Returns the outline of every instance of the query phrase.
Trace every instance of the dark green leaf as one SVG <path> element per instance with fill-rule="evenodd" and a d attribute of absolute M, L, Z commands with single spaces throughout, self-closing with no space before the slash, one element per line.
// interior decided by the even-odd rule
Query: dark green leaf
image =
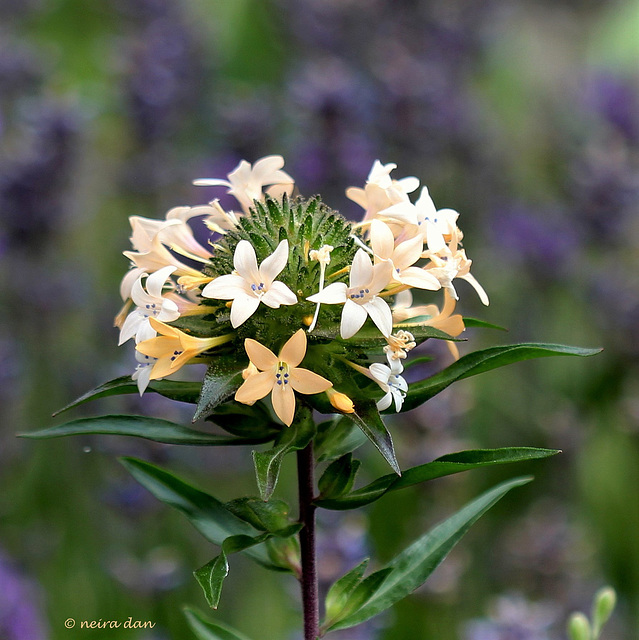
<path fill-rule="evenodd" d="M 318 462 L 331 461 L 340 457 L 345 454 L 353 451 L 365 443 L 368 439 L 361 429 L 354 423 L 343 415 L 339 415 L 333 420 L 323 423 L 318 426 L 318 431 L 315 441 L 315 451 Z"/>
<path fill-rule="evenodd" d="M 532 478 L 518 478 L 501 484 L 486 492 L 416 541 L 392 560 L 385 568 L 391 570 L 376 591 L 359 609 L 330 627 L 330 630 L 349 628 L 365 621 L 384 611 L 411 593 L 424 582 L 471 526 L 482 515 L 510 490 L 529 482 Z"/>
<path fill-rule="evenodd" d="M 264 452 L 253 452 L 253 457 L 258 487 L 262 500 L 268 500 L 272 494 L 278 480 L 282 462 L 286 454 L 302 449 L 307 446 L 314 436 L 316 430 L 314 421 L 310 410 L 303 406 L 298 406 L 295 419 L 290 427 L 284 427 L 274 447 Z"/>
<path fill-rule="evenodd" d="M 262 438 L 266 441 L 274 438 L 282 429 L 281 425 L 275 422 L 261 404 L 257 404 L 250 406 L 231 401 L 216 407 L 215 411 L 206 420 L 213 422 L 235 436 L 241 437 Z"/>
<path fill-rule="evenodd" d="M 346 414 L 346 417 L 355 422 L 376 447 L 398 476 L 402 474 L 395 455 L 392 439 L 390 434 L 386 428 L 374 402 L 370 401 L 358 401 L 355 405 L 355 413 Z"/>
<path fill-rule="evenodd" d="M 136 383 L 130 376 L 122 376 L 105 383 L 86 393 L 53 414 L 54 416 L 91 400 L 116 395 L 140 393 Z M 164 380 L 155 380 L 150 382 L 146 392 L 154 392 L 174 400 L 193 404 L 197 403 L 200 393 L 201 383 L 195 382 Z"/>
<path fill-rule="evenodd" d="M 513 363 L 529 359 L 559 355 L 568 356 L 590 356 L 599 353 L 602 349 L 589 349 L 551 344 L 524 343 L 520 344 L 494 347 L 468 354 L 440 372 L 424 380 L 411 384 L 402 407 L 402 411 L 410 410 L 422 404 L 456 381 Z"/>
<path fill-rule="evenodd" d="M 237 535 L 255 536 L 256 530 L 227 509 L 225 505 L 212 496 L 197 489 L 163 469 L 144 461 L 132 458 L 122 458 L 121 462 L 139 483 L 149 490 L 156 498 L 182 512 L 198 531 L 208 540 L 221 546 L 226 538 Z M 286 571 L 290 568 L 273 564 L 265 547 L 260 546 L 246 550 L 246 554 L 268 568 Z"/>
<path fill-rule="evenodd" d="M 98 417 L 77 419 L 64 424 L 32 432 L 20 433 L 20 437 L 39 439 L 43 439 L 75 435 L 98 434 L 105 434 L 138 437 L 166 444 L 212 446 L 257 444 L 268 441 L 271 437 L 240 438 L 216 435 L 191 429 L 163 419 L 141 416 L 119 415 L 108 415 Z"/>
<path fill-rule="evenodd" d="M 359 460 L 353 460 L 350 452 L 330 464 L 322 475 L 318 483 L 321 498 L 337 498 L 350 491 L 354 483 L 357 472 L 361 464 Z"/>
<path fill-rule="evenodd" d="M 214 609 L 217 609 L 221 593 L 223 582 L 229 571 L 229 567 L 226 554 L 223 548 L 218 556 L 202 567 L 194 572 L 194 574 L 204 593 L 209 606 Z"/>
<path fill-rule="evenodd" d="M 217 407 L 231 398 L 242 383 L 242 367 L 239 367 L 235 361 L 231 362 L 216 360 L 208 367 L 202 385 L 200 399 L 199 399 L 193 421 L 207 417 L 212 414 Z"/>
<path fill-rule="evenodd" d="M 401 477 L 391 474 L 380 477 L 368 485 L 340 498 L 334 499 L 318 499 L 315 503 L 323 508 L 337 510 L 354 509 L 376 501 L 388 492 L 400 489 L 433 479 L 469 470 L 488 466 L 533 460 L 547 457 L 560 452 L 555 450 L 525 447 L 490 449 L 482 450 L 471 450 L 445 455 L 433 461 L 405 470 Z"/>
<path fill-rule="evenodd" d="M 201 568 L 194 572 L 195 576 L 203 590 L 208 603 L 213 609 L 218 607 L 223 583 L 229 572 L 228 555 L 234 553 L 240 552 L 265 542 L 274 536 L 286 538 L 297 534 L 301 528 L 301 523 L 285 526 L 282 530 L 275 532 L 268 532 L 255 536 L 239 535 L 231 536 L 225 539 L 221 546 L 221 551 L 219 555 Z"/>
<path fill-rule="evenodd" d="M 224 624 L 220 623 L 213 623 L 205 619 L 200 612 L 190 608 L 185 608 L 184 613 L 190 628 L 195 634 L 198 640 L 250 640 L 249 638 Z"/>

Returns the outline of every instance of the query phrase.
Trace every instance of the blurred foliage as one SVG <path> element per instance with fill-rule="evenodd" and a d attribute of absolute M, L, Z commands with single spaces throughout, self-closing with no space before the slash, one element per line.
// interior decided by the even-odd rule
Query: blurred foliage
<path fill-rule="evenodd" d="M 108 0 L 94 4 L 73 0 L 6 0 L 0 4 L 0 288 L 5 315 L 0 331 L 2 438 L 0 459 L 0 637 L 24 639 L 122 638 L 121 631 L 64 629 L 64 620 L 134 619 L 155 621 L 153 631 L 126 635 L 143 640 L 190 638 L 181 606 L 205 604 L 190 572 L 218 552 L 132 481 L 115 459 L 128 454 L 172 467 L 222 498 L 255 491 L 248 451 L 204 451 L 98 436 L 58 441 L 16 441 L 15 432 L 48 426 L 52 412 L 93 386 L 134 369 L 133 354 L 117 347 L 111 320 L 119 308 L 118 282 L 126 266 L 128 215 L 160 216 L 173 205 L 201 203 L 219 193 L 189 186 L 194 177 L 222 177 L 242 159 L 281 152 L 304 194 L 321 192 L 329 204 L 349 215 L 356 212 L 341 190 L 343 184 L 362 185 L 374 158 L 397 163 L 401 173 L 421 176 L 438 204 L 462 211 L 472 269 L 492 297 L 487 311 L 460 285 L 463 312 L 510 328 L 508 341 L 489 331 L 467 330 L 473 349 L 521 339 L 605 347 L 604 354 L 586 362 L 567 359 L 526 363 L 453 386 L 406 419 L 391 421 L 402 467 L 413 466 L 460 448 L 524 445 L 563 449 L 563 455 L 530 465 L 537 481 L 497 505 L 415 596 L 363 633 L 383 640 L 510 638 L 512 629 L 528 640 L 561 639 L 570 610 L 587 610 L 591 593 L 604 582 L 616 587 L 620 603 L 605 632 L 607 640 L 627 637 L 639 625 L 638 464 L 638 249 L 639 78 L 637 74 L 639 12 L 631 0 L 575 2 L 369 0 Z M 418 534 L 509 473 L 494 468 L 411 488 L 367 509 L 371 529 L 354 514 L 324 515 L 322 573 L 325 585 L 358 563 L 371 547 L 385 561 Z M 223 597 L 225 619 L 251 637 L 295 638 L 297 586 L 239 559 Z M 76 409 L 74 417 L 120 411 L 149 414 L 188 424 L 191 415 L 161 398 L 130 396 Z M 386 473 L 370 450 L 360 476 Z M 434 364 L 449 364 L 444 350 Z M 286 460 L 281 475 L 293 474 Z"/>

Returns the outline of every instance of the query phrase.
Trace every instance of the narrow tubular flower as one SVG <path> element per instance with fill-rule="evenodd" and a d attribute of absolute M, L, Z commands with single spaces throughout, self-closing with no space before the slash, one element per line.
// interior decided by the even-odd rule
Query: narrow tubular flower
<path fill-rule="evenodd" d="M 293 305 L 297 303 L 297 297 L 285 284 L 274 279 L 287 265 L 289 250 L 288 241 L 282 240 L 273 254 L 264 260 L 258 268 L 254 247 L 247 240 L 240 240 L 234 254 L 234 272 L 217 278 L 205 286 L 201 293 L 203 297 L 215 299 L 232 300 L 230 319 L 232 326 L 236 328 L 246 321 L 257 309 L 261 302 L 272 308 L 278 308 L 282 305 Z"/>
<path fill-rule="evenodd" d="M 325 273 L 326 268 L 330 262 L 330 254 L 334 247 L 330 245 L 324 245 L 318 250 L 311 250 L 309 253 L 309 259 L 319 262 L 320 268 L 319 293 L 324 289 Z M 317 302 L 316 309 L 314 315 L 308 330 L 309 334 L 314 329 L 318 318 L 321 303 Z"/>
<path fill-rule="evenodd" d="M 333 283 L 317 294 L 306 298 L 312 302 L 330 304 L 344 304 L 341 319 L 340 334 L 343 339 L 348 339 L 355 335 L 363 325 L 368 315 L 385 337 L 392 333 L 392 316 L 390 308 L 386 302 L 377 295 L 391 282 L 393 268 L 391 263 L 386 261 L 373 266 L 369 256 L 364 250 L 359 249 L 355 255 L 350 271 L 348 287 L 345 283 Z"/>
<path fill-rule="evenodd" d="M 274 411 L 283 423 L 290 427 L 293 421 L 295 410 L 295 398 L 294 391 L 304 394 L 314 394 L 326 391 L 333 385 L 330 381 L 309 370 L 298 367 L 306 354 L 307 342 L 305 331 L 300 329 L 286 342 L 277 357 L 272 351 L 255 340 L 249 338 L 245 340 L 245 348 L 251 365 L 259 371 L 249 373 L 235 395 L 235 401 L 250 405 L 270 394 Z"/>
<path fill-rule="evenodd" d="M 153 318 L 148 318 L 151 326 L 159 335 L 153 338 L 143 341 L 136 345 L 136 349 L 142 354 L 157 359 L 150 374 L 150 379 L 159 379 L 174 373 L 191 360 L 199 355 L 231 340 L 231 334 L 207 338 L 198 338 L 187 334 L 174 327 L 165 324 Z"/>

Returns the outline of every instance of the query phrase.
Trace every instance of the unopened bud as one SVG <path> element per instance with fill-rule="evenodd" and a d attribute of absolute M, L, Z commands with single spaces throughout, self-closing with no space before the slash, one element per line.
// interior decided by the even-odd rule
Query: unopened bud
<path fill-rule="evenodd" d="M 567 629 L 570 640 L 593 640 L 589 621 L 583 613 L 578 612 L 571 615 L 568 624 Z"/>
<path fill-rule="evenodd" d="M 326 393 L 332 406 L 342 413 L 354 413 L 354 405 L 352 400 L 346 395 L 330 387 L 326 392 Z"/>
<path fill-rule="evenodd" d="M 616 605 L 616 592 L 610 587 L 604 587 L 596 593 L 594 598 L 592 616 L 594 636 L 596 638 L 604 625 L 610 617 Z"/>

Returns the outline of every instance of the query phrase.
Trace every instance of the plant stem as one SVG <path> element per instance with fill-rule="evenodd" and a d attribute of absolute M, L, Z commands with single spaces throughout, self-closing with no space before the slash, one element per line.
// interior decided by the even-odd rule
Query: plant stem
<path fill-rule="evenodd" d="M 299 535 L 300 539 L 302 569 L 301 582 L 304 619 L 304 640 L 316 640 L 319 633 L 319 608 L 315 538 L 315 507 L 313 503 L 314 493 L 314 464 L 313 445 L 312 440 L 305 448 L 297 452 L 299 499 L 299 514 L 300 522 L 304 525 Z"/>

